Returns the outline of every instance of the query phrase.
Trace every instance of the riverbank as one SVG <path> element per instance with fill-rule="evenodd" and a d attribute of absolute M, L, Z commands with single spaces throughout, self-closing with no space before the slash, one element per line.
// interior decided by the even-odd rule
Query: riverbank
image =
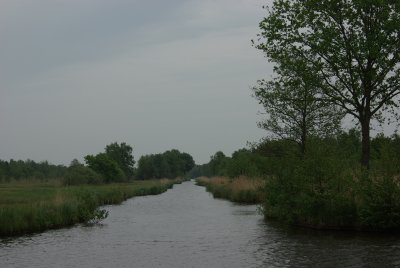
<path fill-rule="evenodd" d="M 200 186 L 204 186 L 208 192 L 212 193 L 213 197 L 226 199 L 234 202 L 248 204 L 258 204 L 262 202 L 263 198 L 263 192 L 262 190 L 265 183 L 263 179 L 257 178 L 240 177 L 231 179 L 226 177 L 214 177 L 210 178 L 206 177 L 201 177 L 196 179 L 196 184 Z"/>
<path fill-rule="evenodd" d="M 0 236 L 9 236 L 42 231 L 46 230 L 71 226 L 77 223 L 81 223 L 106 216 L 106 212 L 98 209 L 99 206 L 110 204 L 118 204 L 125 200 L 136 196 L 153 195 L 159 194 L 164 192 L 171 188 L 174 184 L 182 182 L 182 180 L 154 180 L 136 181 L 128 183 L 119 183 L 96 185 L 64 186 L 56 182 L 39 182 L 31 181 L 0 184 Z"/>

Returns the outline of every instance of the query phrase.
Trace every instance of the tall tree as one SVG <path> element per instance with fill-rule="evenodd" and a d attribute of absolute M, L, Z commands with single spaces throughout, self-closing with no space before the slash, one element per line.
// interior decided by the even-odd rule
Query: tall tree
<path fill-rule="evenodd" d="M 307 63 L 307 71 L 320 79 L 321 88 L 325 99 L 339 106 L 347 113 L 355 117 L 361 125 L 362 139 L 362 151 L 361 162 L 364 167 L 369 167 L 370 151 L 370 126 L 373 119 L 384 122 L 385 116 L 390 112 L 395 115 L 399 104 L 400 85 L 400 2 L 395 0 L 275 0 L 272 8 L 268 10 L 268 16 L 261 21 L 259 26 L 261 30 L 259 42 L 256 46 L 265 52 L 270 60 L 278 64 L 284 61 L 296 65 L 298 61 Z"/>
<path fill-rule="evenodd" d="M 304 154 L 306 149 L 306 142 L 310 135 L 317 136 L 328 136 L 333 134 L 339 130 L 343 115 L 335 106 L 328 102 L 322 100 L 318 97 L 321 93 L 318 83 L 315 83 L 314 75 L 305 71 L 304 65 L 289 65 L 281 64 L 274 69 L 277 75 L 274 79 L 269 81 L 259 80 L 258 85 L 253 88 L 255 98 L 263 105 L 268 116 L 266 120 L 259 122 L 259 127 L 270 131 L 276 136 L 294 141 L 300 145 L 301 154 Z"/>
<path fill-rule="evenodd" d="M 115 142 L 106 146 L 105 151 L 108 157 L 115 161 L 125 174 L 128 178 L 129 178 L 133 177 L 134 173 L 134 165 L 135 163 L 133 155 L 132 156 L 133 149 L 132 147 L 124 142 L 120 143 Z"/>

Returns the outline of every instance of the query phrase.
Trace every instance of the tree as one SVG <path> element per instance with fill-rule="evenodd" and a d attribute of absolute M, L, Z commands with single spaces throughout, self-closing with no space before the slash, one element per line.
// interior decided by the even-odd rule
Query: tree
<path fill-rule="evenodd" d="M 71 162 L 69 166 L 70 167 L 83 166 L 83 164 L 81 164 L 75 157 Z"/>
<path fill-rule="evenodd" d="M 120 182 L 125 180 L 126 176 L 117 163 L 106 154 L 104 153 L 100 153 L 94 156 L 92 155 L 88 155 L 84 157 L 85 161 L 89 168 L 98 173 L 102 175 L 107 183 L 114 182 Z"/>
<path fill-rule="evenodd" d="M 304 155 L 306 148 L 306 142 L 309 135 L 318 136 L 328 136 L 333 134 L 340 129 L 341 120 L 343 115 L 335 106 L 328 102 L 320 100 L 318 97 L 321 93 L 318 83 L 315 83 L 314 77 L 311 73 L 305 72 L 306 68 L 299 64 L 295 66 L 289 65 L 281 64 L 274 69 L 277 75 L 272 81 L 259 80 L 258 85 L 253 88 L 255 98 L 264 106 L 265 110 L 269 117 L 265 121 L 259 122 L 258 127 L 271 131 L 274 135 L 284 139 L 288 139 L 297 142 L 300 146 L 301 153 Z"/>
<path fill-rule="evenodd" d="M 391 0 L 329 0 L 325 1 L 311 0 L 275 0 L 272 8 L 267 16 L 260 23 L 261 32 L 259 42 L 256 47 L 264 51 L 269 59 L 277 64 L 290 62 L 293 66 L 301 62 L 306 62 L 306 71 L 318 78 L 323 94 L 323 98 L 342 108 L 348 114 L 354 116 L 361 126 L 362 142 L 361 163 L 364 167 L 369 168 L 370 151 L 370 130 L 371 120 L 375 119 L 381 123 L 393 117 L 384 117 L 390 112 L 395 115 L 399 104 L 400 80 L 400 2 Z"/>
<path fill-rule="evenodd" d="M 264 170 L 261 170 L 261 167 L 264 167 L 266 162 L 264 158 L 258 154 L 254 153 L 247 149 L 239 149 L 233 153 L 226 166 L 227 174 L 230 178 L 241 176 L 256 177 L 262 175 Z"/>
<path fill-rule="evenodd" d="M 142 179 L 142 180 L 147 179 L 154 178 L 154 170 L 152 161 L 153 159 L 152 155 L 143 155 L 145 156 L 141 156 L 138 162 L 137 175 L 136 173 L 137 178 Z"/>
<path fill-rule="evenodd" d="M 193 158 L 190 154 L 186 153 L 181 153 L 180 156 L 181 161 L 183 166 L 182 169 L 184 173 L 186 173 L 193 169 L 195 166 L 195 162 Z"/>
<path fill-rule="evenodd" d="M 228 159 L 222 151 L 219 151 L 210 157 L 210 160 L 208 164 L 212 175 L 225 175 L 226 171 L 226 167 L 228 160 Z"/>
<path fill-rule="evenodd" d="M 132 156 L 133 148 L 129 145 L 128 145 L 124 142 L 120 144 L 116 142 L 110 144 L 106 146 L 105 151 L 105 152 L 109 158 L 115 161 L 125 174 L 125 175 L 129 178 L 133 177 L 134 173 L 134 165 L 135 163 L 133 155 Z"/>

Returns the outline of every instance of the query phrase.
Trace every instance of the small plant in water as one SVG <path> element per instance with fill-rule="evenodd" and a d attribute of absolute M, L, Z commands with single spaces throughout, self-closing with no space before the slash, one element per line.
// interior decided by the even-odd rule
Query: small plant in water
<path fill-rule="evenodd" d="M 88 225 L 92 225 L 99 224 L 100 222 L 108 217 L 109 213 L 107 210 L 103 209 L 96 209 L 93 213 L 92 218 L 91 218 L 85 223 Z"/>

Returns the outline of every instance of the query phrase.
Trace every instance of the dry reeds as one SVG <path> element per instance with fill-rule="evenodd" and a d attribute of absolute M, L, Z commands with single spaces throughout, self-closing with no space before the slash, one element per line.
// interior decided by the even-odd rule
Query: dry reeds
<path fill-rule="evenodd" d="M 205 177 L 201 177 L 196 180 L 198 185 L 206 187 L 207 191 L 211 192 L 214 197 L 227 199 L 235 202 L 253 204 L 260 203 L 262 200 L 262 190 L 265 184 L 265 180 L 258 178 L 250 178 L 242 176 L 235 178 L 231 179 L 226 177 L 215 177 L 209 178 Z"/>

